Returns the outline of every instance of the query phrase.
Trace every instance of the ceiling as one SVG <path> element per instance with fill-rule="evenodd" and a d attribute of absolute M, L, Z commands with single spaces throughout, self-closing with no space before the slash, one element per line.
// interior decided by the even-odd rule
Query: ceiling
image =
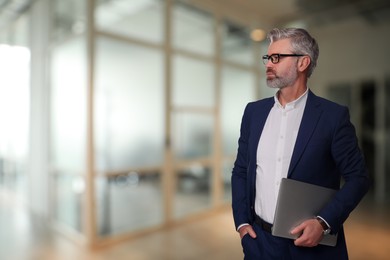
<path fill-rule="evenodd" d="M 198 5 L 210 6 L 216 10 L 219 10 L 232 16 L 242 20 L 250 20 L 251 23 L 262 25 L 265 27 L 276 26 L 281 26 L 299 21 L 304 21 L 305 23 L 319 26 L 339 22 L 346 19 L 358 18 L 371 25 L 390 22 L 390 0 L 212 0 L 187 0 L 187 2 L 194 3 Z"/>
<path fill-rule="evenodd" d="M 371 25 L 390 22 L 390 0 L 211 0 L 179 0 L 198 6 L 208 8 L 246 24 L 253 26 L 259 26 L 265 29 L 276 26 L 282 26 L 299 21 L 303 21 L 307 24 L 313 24 L 319 26 L 333 23 L 352 18 L 358 18 Z M 14 19 L 26 10 L 35 0 L 0 0 L 0 28 L 10 21 Z M 63 0 L 63 3 L 74 3 L 74 1 Z M 94 0 L 98 2 L 103 0 Z"/>
<path fill-rule="evenodd" d="M 0 0 L 0 29 L 1 29 L 9 23 L 9 22 L 14 20 L 19 17 L 19 15 L 25 12 L 29 7 L 33 1 L 34 0 Z"/>

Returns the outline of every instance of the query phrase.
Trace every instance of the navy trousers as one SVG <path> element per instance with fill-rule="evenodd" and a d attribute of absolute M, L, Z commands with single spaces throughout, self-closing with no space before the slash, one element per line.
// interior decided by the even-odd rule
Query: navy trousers
<path fill-rule="evenodd" d="M 338 245 L 335 247 L 320 245 L 313 247 L 296 247 L 293 240 L 273 236 L 273 235 L 265 231 L 255 223 L 253 226 L 257 236 L 254 240 L 248 233 L 241 239 L 245 260 L 256 260 L 261 259 L 268 260 L 306 260 L 326 260 L 331 259 L 344 260 L 348 259 L 348 255 L 345 244 L 340 244 L 345 239 L 340 240 L 344 235 L 343 231 L 339 233 Z"/>

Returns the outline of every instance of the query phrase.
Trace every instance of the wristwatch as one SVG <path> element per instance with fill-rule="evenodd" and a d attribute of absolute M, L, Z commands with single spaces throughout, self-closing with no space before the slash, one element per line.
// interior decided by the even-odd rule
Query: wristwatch
<path fill-rule="evenodd" d="M 326 224 L 324 220 L 319 217 L 316 217 L 316 218 L 321 225 L 323 229 L 323 235 L 326 235 L 330 234 L 331 230 L 329 226 Z"/>

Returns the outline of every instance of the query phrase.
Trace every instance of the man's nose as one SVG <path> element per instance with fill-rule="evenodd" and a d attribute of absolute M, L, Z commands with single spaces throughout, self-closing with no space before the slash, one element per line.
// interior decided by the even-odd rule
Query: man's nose
<path fill-rule="evenodd" d="M 269 58 L 265 64 L 265 67 L 268 68 L 273 66 L 275 64 L 272 63 L 270 59 Z"/>

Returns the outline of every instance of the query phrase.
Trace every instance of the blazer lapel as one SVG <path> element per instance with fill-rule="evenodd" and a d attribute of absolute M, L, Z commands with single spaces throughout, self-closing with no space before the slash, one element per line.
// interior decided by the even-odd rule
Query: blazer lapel
<path fill-rule="evenodd" d="M 259 140 L 270 111 L 272 108 L 275 102 L 273 97 L 268 99 L 264 100 L 265 104 L 263 105 L 259 105 L 257 109 L 256 109 L 252 119 L 252 123 L 251 130 L 253 138 L 251 138 L 251 143 L 250 141 L 252 152 L 255 156 L 256 157 Z"/>
<path fill-rule="evenodd" d="M 294 149 L 288 172 L 288 177 L 290 177 L 301 156 L 305 149 L 310 139 L 315 128 L 322 113 L 322 111 L 320 108 L 320 104 L 317 100 L 317 97 L 309 90 L 308 96 L 304 112 L 299 130 Z"/>
<path fill-rule="evenodd" d="M 257 160 L 257 151 L 259 140 L 265 124 L 270 111 L 275 102 L 273 97 L 264 100 L 260 103 L 256 104 L 258 105 L 253 114 L 251 120 L 251 135 L 249 143 L 250 159 L 249 165 L 250 171 L 254 173 L 252 176 L 254 182 L 255 181 Z"/>

